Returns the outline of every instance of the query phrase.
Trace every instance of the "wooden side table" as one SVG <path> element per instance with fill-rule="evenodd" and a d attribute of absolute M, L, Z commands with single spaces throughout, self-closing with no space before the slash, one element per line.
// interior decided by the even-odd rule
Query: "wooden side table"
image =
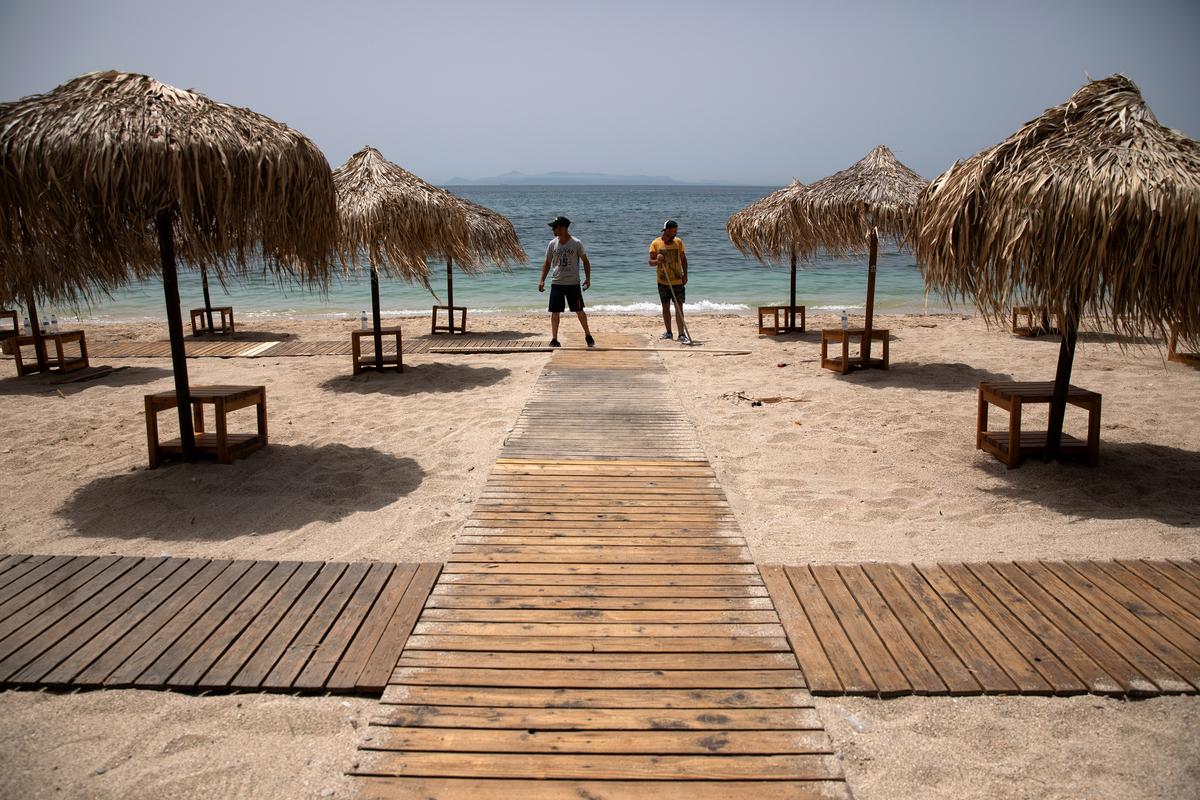
<path fill-rule="evenodd" d="M 215 457 L 217 463 L 230 464 L 236 458 L 243 458 L 268 444 L 268 436 L 265 386 L 245 386 L 214 385 L 190 387 L 197 452 L 202 455 Z M 181 439 L 177 438 L 163 442 L 159 441 L 157 419 L 158 412 L 178 407 L 175 391 L 145 395 L 145 406 L 150 469 L 156 468 L 166 455 L 180 455 L 183 451 Z M 257 432 L 253 434 L 228 432 L 227 414 L 251 406 L 257 407 Z M 215 431 L 207 433 L 204 429 L 203 405 L 214 406 Z"/>
<path fill-rule="evenodd" d="M 1027 337 L 1035 337 L 1050 333 L 1056 330 L 1052 327 L 1048 309 L 1042 307 L 1022 306 L 1014 306 L 1012 310 L 1012 334 Z"/>
<path fill-rule="evenodd" d="M 54 344 L 54 356 L 47 352 L 46 357 L 50 372 L 68 372 L 89 367 L 89 362 L 85 335 L 83 330 L 74 330 L 42 334 L 43 346 L 48 349 L 49 342 Z M 23 358 L 22 347 L 36 347 L 36 338 L 32 335 L 19 335 L 10 339 L 18 376 L 39 372 L 35 351 L 33 364 L 26 364 Z M 65 345 L 76 344 L 77 353 L 68 354 Z"/>
<path fill-rule="evenodd" d="M 889 329 L 872 329 L 870 337 L 871 341 L 878 341 L 882 343 L 881 357 L 864 360 L 861 354 L 861 346 L 867 330 L 860 328 L 852 328 L 822 329 L 821 337 L 820 366 L 845 375 L 853 369 L 870 368 L 889 369 Z M 829 344 L 840 345 L 841 356 L 829 357 Z M 849 352 L 850 344 L 856 340 L 859 346 L 859 355 L 852 357 Z"/>
<path fill-rule="evenodd" d="M 191 324 L 193 336 L 198 336 L 203 333 L 222 334 L 231 334 L 235 332 L 233 310 L 232 306 L 214 306 L 211 310 L 214 315 L 219 314 L 220 318 L 219 326 L 214 319 L 213 328 L 209 328 L 207 322 L 207 308 L 190 309 Z"/>
<path fill-rule="evenodd" d="M 6 354 L 12 354 L 12 340 L 20 335 L 20 329 L 17 312 L 14 310 L 0 310 L 0 320 L 6 320 L 11 321 L 12 326 L 10 330 L 6 327 L 0 327 L 0 351 Z"/>
<path fill-rule="evenodd" d="M 453 334 L 466 334 L 466 320 L 467 308 L 460 306 L 442 306 L 434 305 L 432 309 L 432 320 L 431 333 L 446 332 Z M 439 325 L 439 309 L 446 312 L 447 320 L 445 324 Z M 456 326 L 454 317 L 457 312 L 460 316 L 460 321 Z"/>
<path fill-rule="evenodd" d="M 1047 436 L 1046 431 L 1023 431 L 1022 426 L 1022 410 L 1025 405 L 1042 403 L 1049 404 L 1053 393 L 1054 382 L 984 382 L 979 383 L 976 448 L 992 454 L 1010 469 L 1017 467 L 1025 457 L 1044 454 Z M 1067 403 L 1088 410 L 1088 431 L 1086 443 L 1063 432 L 1059 450 L 1060 454 L 1084 456 L 1092 467 L 1098 465 L 1101 406 L 1101 394 L 1070 385 L 1068 390 Z M 988 405 L 995 405 L 1009 413 L 1009 426 L 1007 431 L 991 431 L 988 426 Z"/>
<path fill-rule="evenodd" d="M 373 340 L 374 330 L 354 330 L 352 334 L 352 348 L 353 374 L 357 375 L 366 369 L 376 369 L 376 362 L 373 351 L 364 358 L 362 354 L 362 339 Z M 393 368 L 398 372 L 403 372 L 401 327 L 380 328 L 381 337 L 394 337 L 395 343 L 395 354 L 382 353 L 382 361 L 385 370 Z"/>
<path fill-rule="evenodd" d="M 759 306 L 758 311 L 758 335 L 775 335 L 792 332 L 805 332 L 806 306 L 794 306 L 795 315 L 799 320 L 798 326 L 792 326 L 788 325 L 790 306 Z M 781 314 L 784 320 L 781 325 Z"/>

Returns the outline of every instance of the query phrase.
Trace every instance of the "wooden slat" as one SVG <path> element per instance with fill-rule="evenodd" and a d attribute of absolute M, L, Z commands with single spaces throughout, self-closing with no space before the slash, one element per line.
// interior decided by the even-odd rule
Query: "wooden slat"
<path fill-rule="evenodd" d="M 388 676 L 398 659 L 415 627 L 420 610 L 440 572 L 440 565 L 433 563 L 421 563 L 408 585 L 402 599 L 374 650 L 358 681 L 359 687 L 375 689 L 385 687 Z"/>
<path fill-rule="evenodd" d="M 555 731 L 489 729 L 416 728 L 383 728 L 362 749 L 382 751 L 451 751 L 481 753 L 643 754 L 694 755 L 716 754 L 731 755 L 832 754 L 829 737 L 822 731 L 789 731 L 767 730 L 750 731 L 696 732 L 665 730 L 636 731 Z"/>
<path fill-rule="evenodd" d="M 363 800 L 396 800 L 429 800 L 433 798 L 471 798 L 475 800 L 581 800 L 624 800 L 643 796 L 666 800 L 848 800 L 850 793 L 843 780 L 801 783 L 782 781 L 706 781 L 690 780 L 675 782 L 658 781 L 648 784 L 643 781 L 529 780 L 363 777 L 357 780 Z"/>
<path fill-rule="evenodd" d="M 327 686 L 332 689 L 349 689 L 359 686 L 359 680 L 372 654 L 378 646 L 404 596 L 405 592 L 417 569 L 416 564 L 398 564 L 388 577 L 388 582 L 381 592 L 370 615 L 328 680 Z"/>
<path fill-rule="evenodd" d="M 838 677 L 839 682 L 845 691 L 857 693 L 876 693 L 877 688 L 868 670 L 859 657 L 811 572 L 806 568 L 786 567 L 785 572 L 796 596 L 800 602 L 821 646 Z M 797 653 L 797 657 L 803 665 L 808 655 Z"/>
<path fill-rule="evenodd" d="M 578 635 L 578 631 L 570 631 L 564 635 L 502 635 L 494 634 L 483 637 L 476 635 L 425 635 L 418 632 L 409 637 L 407 648 L 414 650 L 448 650 L 481 651 L 499 650 L 525 652 L 541 651 L 564 652 L 625 652 L 629 653 L 650 652 L 773 652 L 787 651 L 789 647 L 785 636 L 744 635 L 740 636 L 703 636 L 699 634 L 691 636 L 596 636 Z"/>
<path fill-rule="evenodd" d="M 542 708 L 415 705 L 385 705 L 386 715 L 370 719 L 373 726 L 538 730 L 705 730 L 824 730 L 817 709 L 808 706 L 783 709 L 730 709 Z"/>

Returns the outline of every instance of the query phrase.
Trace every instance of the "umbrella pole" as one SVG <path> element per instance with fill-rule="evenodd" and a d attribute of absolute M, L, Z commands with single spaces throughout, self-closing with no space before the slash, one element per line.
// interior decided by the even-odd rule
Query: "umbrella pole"
<path fill-rule="evenodd" d="M 202 264 L 201 269 L 202 287 L 206 313 L 208 333 L 213 333 L 214 327 L 209 287 L 207 277 L 206 267 Z"/>
<path fill-rule="evenodd" d="M 159 241 L 167 315 L 183 457 L 188 462 L 195 461 L 196 455 L 195 437 L 191 414 L 191 406 L 176 267 L 170 210 L 162 210 L 157 215 L 156 224 Z"/>
<path fill-rule="evenodd" d="M 447 258 L 447 291 L 448 297 L 447 302 L 449 326 L 449 331 L 452 335 L 454 331 L 453 286 L 452 275 L 452 259 Z"/>
<path fill-rule="evenodd" d="M 790 265 L 791 269 L 790 298 L 790 304 L 788 312 L 788 327 L 789 331 L 794 331 L 796 327 L 795 320 L 796 298 L 796 283 L 797 259 L 794 249 L 791 253 Z"/>
<path fill-rule="evenodd" d="M 863 367 L 869 366 L 869 362 L 871 346 L 871 337 L 873 326 L 873 310 L 878 248 L 877 228 L 871 227 L 869 242 L 869 262 L 864 331 L 861 348 Z"/>
<path fill-rule="evenodd" d="M 48 363 L 44 339 L 42 338 L 39 319 L 37 314 L 36 307 L 32 294 L 27 297 L 28 315 L 30 322 L 32 335 L 34 339 L 36 358 L 39 372 L 44 373 L 48 371 Z"/>
<path fill-rule="evenodd" d="M 374 329 L 373 334 L 375 353 L 375 365 L 377 370 L 383 370 L 382 347 L 381 318 L 378 271 L 376 265 L 372 263 L 371 270 L 372 312 Z"/>
<path fill-rule="evenodd" d="M 1059 453 L 1073 361 L 1077 341 L 1078 315 L 1075 309 L 1070 309 L 1067 318 L 1060 318 L 1060 322 L 1063 326 L 1055 383 L 1051 399 L 1046 444 L 1044 454 L 1044 461 L 1049 462 L 1057 458 Z"/>

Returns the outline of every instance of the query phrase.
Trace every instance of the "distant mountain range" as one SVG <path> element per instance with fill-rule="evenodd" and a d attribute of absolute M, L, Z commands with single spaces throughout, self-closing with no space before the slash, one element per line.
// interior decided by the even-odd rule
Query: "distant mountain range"
<path fill-rule="evenodd" d="M 666 176 L 632 175 L 618 175 L 602 173 L 571 172 L 557 171 L 538 174 L 527 174 L 516 171 L 511 171 L 502 175 L 469 179 L 455 176 L 441 184 L 446 186 L 457 185 L 737 185 L 729 182 L 705 181 L 706 182 L 682 181 Z"/>

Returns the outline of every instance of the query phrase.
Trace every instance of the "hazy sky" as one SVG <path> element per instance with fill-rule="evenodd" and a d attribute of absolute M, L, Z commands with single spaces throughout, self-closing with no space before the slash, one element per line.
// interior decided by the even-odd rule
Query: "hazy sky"
<path fill-rule="evenodd" d="M 1018 0 L 843 1 L 611 2 L 604 0 L 361 2 L 178 0 L 132 1 L 0 0 L 0 101 L 46 91 L 81 73 L 106 69 L 140 72 L 228 103 L 251 107 L 308 134 L 335 167 L 365 143 L 428 180 L 554 170 L 656 175 L 778 185 L 794 176 L 808 182 L 847 166 L 881 142 L 926 178 L 1012 133 L 1024 122 L 1070 96 L 1087 78 L 1122 72 L 1139 85 L 1161 122 L 1200 139 L 1200 1 Z"/>

